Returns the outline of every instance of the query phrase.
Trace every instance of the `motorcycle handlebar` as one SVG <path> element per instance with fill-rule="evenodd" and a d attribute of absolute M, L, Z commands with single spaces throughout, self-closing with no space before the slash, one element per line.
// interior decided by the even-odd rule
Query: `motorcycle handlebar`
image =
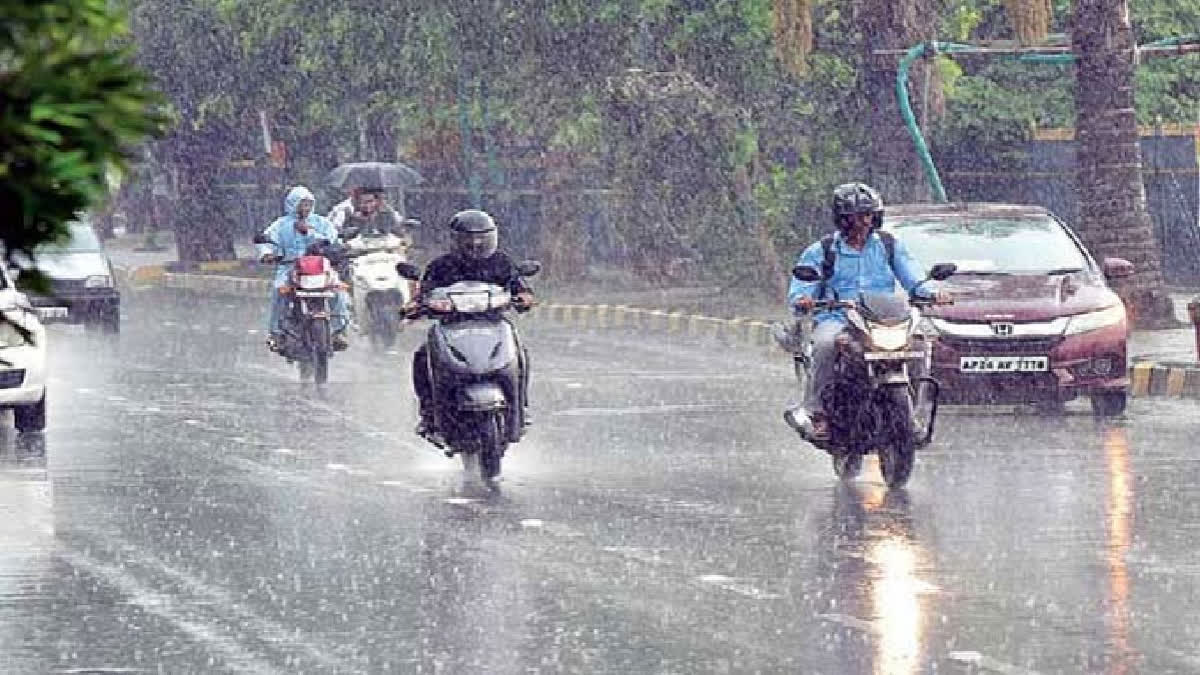
<path fill-rule="evenodd" d="M 851 301 L 829 300 L 815 301 L 811 308 L 807 309 L 796 307 L 797 311 L 805 314 L 821 310 L 828 310 L 857 307 L 857 303 Z M 909 299 L 910 304 L 918 308 L 955 304 L 952 298 L 947 301 L 940 302 L 935 299 L 929 298 L 924 298 L 914 297 Z"/>

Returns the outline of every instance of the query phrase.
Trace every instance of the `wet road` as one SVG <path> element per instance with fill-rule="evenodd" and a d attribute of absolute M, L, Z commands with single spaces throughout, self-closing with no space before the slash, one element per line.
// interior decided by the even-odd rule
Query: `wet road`
<path fill-rule="evenodd" d="M 261 347 L 259 308 L 148 294 L 130 298 L 120 339 L 53 327 L 50 425 L 44 436 L 17 437 L 7 422 L 0 439 L 0 671 L 25 672 L 864 673 L 1200 673 L 1200 491 L 1196 487 L 1198 418 L 1194 402 L 1139 400 L 1123 423 L 1097 424 L 1083 405 L 1060 417 L 1002 411 L 949 413 L 905 492 L 885 492 L 873 460 L 853 485 L 838 486 L 825 459 L 796 442 L 778 414 L 790 391 L 787 366 L 731 350 L 615 333 L 583 334 L 531 325 L 527 334 L 535 360 L 535 428 L 508 456 L 500 494 L 464 484 L 459 466 L 414 437 L 407 355 L 418 334 L 406 334 L 399 354 L 372 357 L 363 344 L 332 362 L 332 383 L 321 396 Z"/>

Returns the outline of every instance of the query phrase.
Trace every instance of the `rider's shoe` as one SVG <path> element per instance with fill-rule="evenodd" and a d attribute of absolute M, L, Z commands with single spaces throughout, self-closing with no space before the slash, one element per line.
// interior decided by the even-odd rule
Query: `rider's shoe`
<path fill-rule="evenodd" d="M 416 434 L 428 441 L 439 448 L 443 448 L 447 445 L 444 436 L 434 428 L 430 419 L 422 417 L 415 430 Z"/>
<path fill-rule="evenodd" d="M 349 341 L 344 331 L 338 331 L 332 335 L 332 346 L 335 351 L 345 351 L 349 346 Z"/>
<path fill-rule="evenodd" d="M 829 426 L 827 417 L 821 412 L 811 414 L 802 407 L 796 406 L 785 411 L 784 417 L 790 426 L 807 439 L 814 442 L 824 442 L 829 440 Z"/>
<path fill-rule="evenodd" d="M 282 338 L 281 334 L 275 333 L 270 333 L 266 339 L 266 345 L 269 351 L 279 353 L 281 348 Z"/>

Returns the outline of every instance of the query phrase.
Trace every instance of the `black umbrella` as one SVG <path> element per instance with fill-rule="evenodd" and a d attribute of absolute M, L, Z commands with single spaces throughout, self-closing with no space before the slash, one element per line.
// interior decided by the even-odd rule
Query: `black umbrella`
<path fill-rule="evenodd" d="M 376 162 L 343 163 L 330 172 L 326 178 L 326 182 L 329 186 L 345 190 L 353 188 L 383 189 L 392 188 L 404 188 L 422 182 L 422 176 L 414 169 L 402 163 Z"/>

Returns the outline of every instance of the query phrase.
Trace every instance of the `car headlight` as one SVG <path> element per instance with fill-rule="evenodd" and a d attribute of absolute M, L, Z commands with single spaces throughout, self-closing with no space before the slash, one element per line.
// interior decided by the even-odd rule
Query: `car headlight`
<path fill-rule="evenodd" d="M 1066 335 L 1072 335 L 1092 331 L 1119 324 L 1126 319 L 1126 311 L 1121 303 L 1108 308 L 1070 317 L 1065 331 Z"/>
<path fill-rule="evenodd" d="M 93 275 L 86 278 L 85 283 L 85 288 L 107 288 L 112 287 L 112 277 L 108 275 Z"/>
<path fill-rule="evenodd" d="M 24 346 L 30 343 L 29 337 L 26 333 L 22 332 L 23 326 L 19 328 L 9 317 L 0 317 L 0 348 L 19 347 Z"/>

